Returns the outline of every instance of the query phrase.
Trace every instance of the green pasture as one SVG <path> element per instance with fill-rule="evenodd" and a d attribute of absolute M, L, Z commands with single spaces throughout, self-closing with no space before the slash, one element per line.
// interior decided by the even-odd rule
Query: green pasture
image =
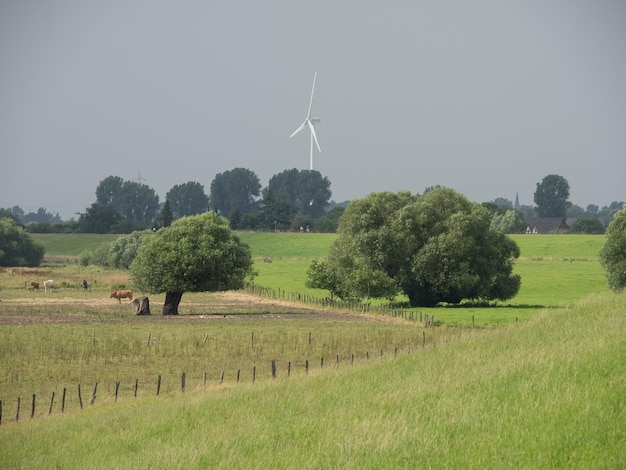
<path fill-rule="evenodd" d="M 247 243 L 251 248 L 253 257 L 258 258 L 262 261 L 266 257 L 271 257 L 273 261 L 296 260 L 302 260 L 308 263 L 313 259 L 318 258 L 325 257 L 333 241 L 337 238 L 336 234 L 303 233 L 283 232 L 244 232 L 237 232 L 243 242 Z"/>
<path fill-rule="evenodd" d="M 79 256 L 83 251 L 94 250 L 104 243 L 115 240 L 120 235 L 110 234 L 70 234 L 52 233 L 48 234 L 35 233 L 29 234 L 33 240 L 44 245 L 46 256 Z"/>
<path fill-rule="evenodd" d="M 559 235 L 547 234 L 545 235 L 509 235 L 520 247 L 521 254 L 520 256 L 522 260 L 529 259 L 538 261 L 545 260 L 562 260 L 566 261 L 573 260 L 597 260 L 600 250 L 605 242 L 605 235 Z"/>
<path fill-rule="evenodd" d="M 120 382 L 120 396 L 127 398 L 133 395 L 133 389 L 138 379 L 140 395 L 155 395 L 158 376 L 162 376 L 161 394 L 181 390 L 181 373 L 187 374 L 186 384 L 189 389 L 198 389 L 203 383 L 204 373 L 209 386 L 223 381 L 228 384 L 252 382 L 255 366 L 257 379 L 264 380 L 271 376 L 271 364 L 274 360 L 279 375 L 303 375 L 309 360 L 311 369 L 344 366 L 383 356 L 402 354 L 440 341 L 449 333 L 443 330 L 418 328 L 414 323 L 371 321 L 348 316 L 320 316 L 310 312 L 294 321 L 288 313 L 275 312 L 270 315 L 260 311 L 251 316 L 240 314 L 188 314 L 185 319 L 158 316 L 129 318 L 129 306 L 110 304 L 107 310 L 65 304 L 62 309 L 29 306 L 20 308 L 19 313 L 41 321 L 39 325 L 7 324 L 0 326 L 0 400 L 8 401 L 20 396 L 29 400 L 33 393 L 46 402 L 54 391 L 59 398 L 64 387 L 69 387 L 71 397 L 66 408 L 75 410 L 79 405 L 75 387 L 81 383 L 86 393 L 99 382 L 99 403 L 113 399 L 115 382 Z M 2 315 L 17 314 L 18 308 L 4 308 Z M 37 415 L 45 416 L 49 410 L 43 404 Z"/>
<path fill-rule="evenodd" d="M 79 468 L 186 469 L 225 468 L 344 468 L 348 469 L 447 468 L 471 469 L 498 468 L 622 468 L 626 449 L 626 304 L 624 296 L 605 293 L 588 296 L 564 309 L 546 310 L 527 321 L 491 329 L 458 329 L 435 345 L 374 358 L 359 364 L 319 367 L 287 377 L 282 367 L 276 380 L 266 375 L 255 382 L 215 384 L 214 377 L 205 389 L 196 382 L 184 392 L 172 391 L 160 396 L 140 391 L 138 398 L 130 397 L 128 389 L 117 403 L 110 398 L 112 386 L 101 383 L 96 404 L 47 415 L 48 400 L 42 400 L 46 416 L 24 417 L 17 423 L 4 421 L 0 427 L 0 468 L 25 469 Z M 36 359 L 55 354 L 66 369 L 100 367 L 114 371 L 136 361 L 141 369 L 147 347 L 144 329 L 134 340 L 132 331 L 145 325 L 111 324 L 107 339 L 101 325 L 92 324 L 74 334 L 60 325 L 23 328 L 39 334 L 22 351 L 33 349 L 32 368 L 37 368 Z M 196 324 L 183 329 L 173 323 L 152 327 L 157 337 L 176 337 L 162 345 L 178 371 L 176 349 L 191 356 L 207 330 L 216 342 L 205 348 L 211 353 L 217 344 L 234 348 L 249 344 L 250 327 L 264 335 L 277 335 L 285 326 L 277 323 L 269 330 L 261 330 L 258 320 L 232 333 L 213 325 L 208 329 Z M 99 351 L 87 367 L 78 355 L 91 356 L 92 331 L 96 331 L 94 350 Z M 73 335 L 74 345 L 53 341 L 55 335 Z M 14 412 L 14 402 L 3 406 L 5 417 Z M 128 352 L 117 359 L 111 351 L 121 349 Z M 286 333 L 286 350 L 293 339 Z M 368 335 L 388 341 L 371 331 Z M 87 396 L 92 388 L 84 387 Z"/>
<path fill-rule="evenodd" d="M 515 272 L 522 276 L 522 287 L 515 298 L 488 308 L 463 305 L 438 307 L 433 309 L 413 309 L 416 315 L 420 313 L 434 316 L 436 320 L 448 324 L 473 325 L 495 325 L 524 320 L 536 314 L 544 308 L 562 308 L 591 293 L 604 292 L 607 288 L 606 279 L 598 260 L 598 254 L 605 241 L 604 235 L 512 235 L 522 254 L 515 265 Z M 305 288 L 306 274 L 312 259 L 324 258 L 337 235 L 331 234 L 268 232 L 239 232 L 242 241 L 250 245 L 254 260 L 254 267 L 258 274 L 254 281 L 257 285 L 278 291 L 285 295 L 302 294 L 322 299 L 328 297 L 328 291 Z M 58 255 L 76 255 L 87 249 L 95 249 L 99 244 L 112 239 L 110 235 L 35 234 L 37 240 L 44 244 L 46 252 Z M 262 261 L 267 257 L 272 258 L 272 264 Z M 372 303 L 384 304 L 383 300 Z"/>
<path fill-rule="evenodd" d="M 524 235 L 513 237 L 522 251 L 514 269 L 522 276 L 522 290 L 513 300 L 489 307 L 465 305 L 414 310 L 435 317 L 435 326 L 386 316 L 357 315 L 320 308 L 306 310 L 304 305 L 264 306 L 250 296 L 228 305 L 219 294 L 185 293 L 178 318 L 158 316 L 164 295 L 150 296 L 153 313 L 151 317 L 134 317 L 128 305 L 107 298 L 110 289 L 128 282 L 126 273 L 71 262 L 85 249 L 94 249 L 109 238 L 38 234 L 49 256 L 66 257 L 68 262 L 46 264 L 41 269 L 61 286 L 54 293 L 29 293 L 24 287 L 29 278 L 6 272 L 0 274 L 0 468 L 355 468 L 621 468 L 626 450 L 626 297 L 609 293 L 597 258 L 604 236 Z M 258 286 L 325 297 L 328 293 L 305 289 L 304 282 L 311 259 L 324 257 L 336 235 L 243 232 L 240 237 L 252 247 Z M 88 278 L 92 288 L 84 293 L 78 286 L 81 279 Z M 63 388 L 67 393 L 64 413 L 59 407 Z M 21 404 L 19 422 L 16 418 L 18 396 Z M 83 406 L 77 401 L 80 384 Z M 31 419 L 34 394 L 36 407 Z"/>
<path fill-rule="evenodd" d="M 522 286 L 517 296 L 509 301 L 488 308 L 480 307 L 454 306 L 412 309 L 418 312 L 435 316 L 439 321 L 450 324 L 469 324 L 473 321 L 475 325 L 499 324 L 527 319 L 542 309 L 563 307 L 591 293 L 607 291 L 606 279 L 598 260 L 598 254 L 605 241 L 604 235 L 518 235 L 512 237 L 521 249 L 520 259 L 515 263 L 515 272 L 522 276 Z M 327 291 L 305 288 L 306 273 L 312 259 L 325 257 L 329 247 L 336 238 L 335 234 L 284 234 L 262 233 L 255 237 L 244 233 L 241 238 L 251 246 L 255 260 L 255 268 L 259 274 L 255 281 L 258 285 L 287 292 L 295 292 L 322 298 L 329 296 Z M 272 256 L 273 263 L 262 263 L 264 256 Z M 279 250 L 284 245 L 284 251 Z"/>

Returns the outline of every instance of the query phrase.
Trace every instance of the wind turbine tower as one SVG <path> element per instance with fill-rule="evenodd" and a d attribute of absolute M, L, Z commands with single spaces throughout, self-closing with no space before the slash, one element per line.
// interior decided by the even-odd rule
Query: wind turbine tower
<path fill-rule="evenodd" d="M 316 80 L 317 72 L 315 72 L 313 82 L 312 90 L 307 115 L 304 121 L 290 136 L 291 138 L 302 130 L 306 127 L 308 127 L 310 131 L 310 170 L 314 170 L 313 159 L 313 151 L 314 153 L 313 143 L 315 143 L 319 152 L 321 151 L 316 135 L 314 124 L 320 122 L 320 119 L 317 117 L 311 117 L 312 104 Z"/>

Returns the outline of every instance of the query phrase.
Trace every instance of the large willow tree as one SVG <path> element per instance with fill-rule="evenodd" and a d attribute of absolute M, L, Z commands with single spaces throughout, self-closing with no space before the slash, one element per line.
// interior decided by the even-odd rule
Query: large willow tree
<path fill-rule="evenodd" d="M 448 188 L 436 188 L 421 196 L 414 196 L 407 192 L 393 193 L 389 192 L 373 193 L 363 199 L 351 202 L 341 218 L 339 225 L 339 237 L 332 246 L 327 261 L 314 261 L 309 272 L 308 286 L 327 289 L 334 295 L 343 298 L 392 298 L 400 291 L 407 296 L 411 306 L 433 306 L 441 302 L 456 303 L 466 299 L 479 301 L 506 300 L 516 295 L 521 284 L 520 276 L 512 273 L 514 259 L 520 255 L 516 243 L 500 232 L 490 228 L 491 215 L 486 209 Z"/>
<path fill-rule="evenodd" d="M 600 252 L 600 261 L 605 271 L 610 289 L 616 292 L 621 292 L 626 285 L 626 209 L 623 209 L 616 214 L 613 220 L 609 225 L 606 232 L 606 242 Z"/>
<path fill-rule="evenodd" d="M 239 237 L 232 232 L 226 219 L 212 212 L 208 212 L 200 215 L 181 218 L 168 227 L 162 229 L 152 236 L 145 238 L 143 243 L 130 267 L 130 275 L 133 285 L 141 291 L 153 294 L 166 292 L 166 296 L 162 315 L 176 315 L 183 293 L 190 292 L 223 291 L 244 287 L 246 278 L 253 275 L 251 252 L 248 246 L 240 241 Z"/>

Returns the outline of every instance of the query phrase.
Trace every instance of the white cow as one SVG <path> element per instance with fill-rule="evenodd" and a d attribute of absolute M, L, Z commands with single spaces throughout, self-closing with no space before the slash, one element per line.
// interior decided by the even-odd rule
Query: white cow
<path fill-rule="evenodd" d="M 52 291 L 55 286 L 55 284 L 53 280 L 48 280 L 44 282 L 44 286 L 45 292 Z"/>

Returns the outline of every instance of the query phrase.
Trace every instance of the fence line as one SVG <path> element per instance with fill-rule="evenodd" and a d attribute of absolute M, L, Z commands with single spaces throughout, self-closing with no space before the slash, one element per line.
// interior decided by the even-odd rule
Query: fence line
<path fill-rule="evenodd" d="M 420 311 L 418 320 L 418 312 L 413 311 L 409 311 L 401 306 L 391 303 L 384 305 L 373 305 L 369 302 L 353 301 L 317 297 L 312 295 L 273 289 L 251 284 L 244 288 L 245 291 L 256 296 L 268 298 L 275 300 L 288 301 L 297 302 L 324 308 L 332 308 L 362 313 L 364 312 L 395 317 L 413 321 L 423 322 L 423 315 Z"/>
<path fill-rule="evenodd" d="M 263 376 L 269 380 L 273 380 L 279 377 L 291 377 L 293 366 L 296 362 L 288 361 L 281 374 L 276 360 L 271 360 Z M 349 356 L 335 355 L 335 365 L 334 369 L 338 369 L 343 364 L 354 366 L 355 362 L 355 354 L 353 353 Z M 32 394 L 30 405 L 31 410 L 30 420 L 36 417 L 37 394 Z M 16 400 L 15 423 L 19 422 L 22 406 L 22 399 L 18 396 Z M 257 364 L 253 364 L 250 370 L 252 384 L 257 383 L 259 376 Z M 180 393 L 184 393 L 187 387 L 187 374 L 183 371 L 180 376 Z M 66 387 L 64 387 L 59 412 L 64 413 L 67 407 Z M 52 390 L 50 398 L 47 415 L 53 414 L 56 393 Z M 112 397 L 115 403 L 120 397 L 120 381 L 115 381 L 114 390 Z M 95 382 L 89 403 L 90 407 L 95 404 L 99 382 Z M 81 384 L 77 384 L 77 405 L 82 411 L 83 403 L 81 388 Z M 309 359 L 300 362 L 305 376 L 309 375 L 311 369 Z M 131 391 L 133 398 L 137 398 L 139 387 L 139 379 L 135 378 Z M 160 396 L 163 377 L 159 374 L 156 378 L 156 396 Z M 207 382 L 207 373 L 205 372 L 198 379 L 198 387 L 206 388 Z M 226 371 L 222 371 L 220 376 L 216 380 L 215 385 L 224 385 Z M 7 403 L 0 400 L 0 425 L 4 424 L 3 417 L 3 410 Z M 320 359 L 320 370 L 332 369 L 324 366 L 324 359 L 323 355 Z M 365 351 L 362 357 L 366 362 L 370 360 L 370 351 Z M 241 369 L 237 369 L 236 374 L 236 384 L 240 384 Z M 398 351 L 404 349 L 396 347 L 393 350 L 393 358 L 397 357 Z M 420 348 L 425 348 L 426 336 L 424 332 Z M 391 355 L 384 356 L 384 349 L 380 349 L 379 356 L 381 360 Z M 170 394 L 175 394 L 176 388 L 172 382 Z M 411 354 L 411 346 L 406 348 L 407 354 Z M 145 391 L 155 385 L 146 384 Z M 415 346 L 414 350 L 419 349 Z"/>

